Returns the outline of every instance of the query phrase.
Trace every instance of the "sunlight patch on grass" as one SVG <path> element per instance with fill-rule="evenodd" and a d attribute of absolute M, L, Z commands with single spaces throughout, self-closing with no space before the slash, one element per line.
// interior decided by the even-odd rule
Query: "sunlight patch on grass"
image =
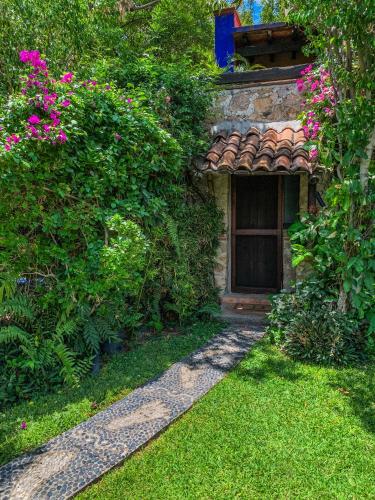
<path fill-rule="evenodd" d="M 80 495 L 80 499 L 140 498 L 145 499 L 220 498 L 373 498 L 375 494 L 374 472 L 375 468 L 375 365 L 357 368 L 334 369 L 302 364 L 289 360 L 265 340 L 252 350 L 243 362 L 188 412 L 155 441 Z"/>

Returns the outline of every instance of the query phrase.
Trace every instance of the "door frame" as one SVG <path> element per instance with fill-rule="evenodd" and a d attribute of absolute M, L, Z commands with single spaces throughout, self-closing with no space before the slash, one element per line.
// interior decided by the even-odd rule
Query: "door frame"
<path fill-rule="evenodd" d="M 231 291 L 243 293 L 277 293 L 282 287 L 282 262 L 283 255 L 282 251 L 283 243 L 283 230 L 284 208 L 284 184 L 282 175 L 273 174 L 278 177 L 278 204 L 277 225 L 277 229 L 236 229 L 236 188 L 238 180 L 244 176 L 236 175 L 231 175 Z M 236 265 L 236 237 L 242 235 L 256 236 L 267 235 L 277 236 L 277 288 L 243 287 L 236 286 L 236 277 L 237 272 Z M 268 176 L 272 174 L 264 174 Z"/>

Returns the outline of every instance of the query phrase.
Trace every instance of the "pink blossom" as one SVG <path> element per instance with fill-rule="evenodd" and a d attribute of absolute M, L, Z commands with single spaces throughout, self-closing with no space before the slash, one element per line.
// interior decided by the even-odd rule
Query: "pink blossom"
<path fill-rule="evenodd" d="M 40 52 L 35 50 L 36 51 L 30 51 L 22 50 L 24 51 L 20 51 L 19 55 L 20 61 L 26 63 L 30 63 L 36 70 L 41 69 L 46 70 L 47 66 L 45 61 L 40 59 Z M 33 74 L 35 75 L 38 73 L 36 72 Z"/>
<path fill-rule="evenodd" d="M 24 421 L 22 421 L 20 426 L 21 430 L 26 430 L 27 428 L 27 423 Z"/>
<path fill-rule="evenodd" d="M 70 100 L 66 99 L 65 100 L 61 102 L 61 106 L 66 107 L 70 106 L 71 102 Z"/>
<path fill-rule="evenodd" d="M 56 100 L 58 96 L 57 93 L 51 93 L 53 94 L 48 94 L 44 96 L 44 100 L 47 105 L 48 106 L 53 105 Z"/>
<path fill-rule="evenodd" d="M 115 132 L 114 137 L 116 141 L 120 141 L 122 138 L 122 136 L 120 134 L 116 133 Z"/>
<path fill-rule="evenodd" d="M 306 137 L 308 138 L 310 134 L 310 130 L 308 126 L 303 126 L 302 128 L 304 131 Z"/>
<path fill-rule="evenodd" d="M 25 50 L 23 50 L 19 52 L 19 58 L 21 62 L 25 63 L 29 61 L 29 52 Z"/>
<path fill-rule="evenodd" d="M 34 125 L 40 123 L 41 120 L 40 119 L 37 115 L 32 115 L 28 118 L 28 122 L 32 125 Z"/>
<path fill-rule="evenodd" d="M 315 91 L 319 86 L 319 81 L 317 80 L 313 82 L 311 86 L 311 91 Z"/>
<path fill-rule="evenodd" d="M 52 123 L 52 127 L 56 127 L 60 124 L 61 120 L 57 118 L 53 119 Z"/>
<path fill-rule="evenodd" d="M 5 144 L 4 147 L 6 151 L 10 151 L 11 149 L 11 145 L 9 144 Z"/>
<path fill-rule="evenodd" d="M 304 80 L 302 79 L 297 79 L 296 82 L 298 92 L 302 92 L 304 89 Z"/>
<path fill-rule="evenodd" d="M 61 77 L 60 82 L 65 83 L 71 83 L 74 75 L 72 75 L 74 74 L 70 72 L 65 74 Z"/>
<path fill-rule="evenodd" d="M 30 126 L 28 127 L 30 131 L 33 136 L 37 136 L 38 134 L 38 129 L 37 131 L 36 127 L 32 126 Z"/>
<path fill-rule="evenodd" d="M 58 133 L 57 140 L 61 143 L 65 143 L 67 141 L 67 137 L 64 131 L 62 130 L 60 130 L 59 135 Z"/>
<path fill-rule="evenodd" d="M 105 88 L 105 89 L 109 91 L 110 89 L 111 91 L 111 86 L 110 85 L 106 85 Z"/>
<path fill-rule="evenodd" d="M 127 100 L 128 103 L 132 103 L 133 99 L 129 98 Z"/>
<path fill-rule="evenodd" d="M 15 144 L 20 142 L 21 138 L 15 134 L 12 134 L 11 138 L 12 140 Z"/>
<path fill-rule="evenodd" d="M 51 126 L 47 124 L 45 124 L 44 123 L 43 128 L 45 132 L 49 132 L 51 128 Z"/>
<path fill-rule="evenodd" d="M 56 110 L 52 110 L 50 114 L 50 118 L 53 120 L 58 118 L 61 114 L 61 112 Z"/>
<path fill-rule="evenodd" d="M 314 147 L 310 150 L 309 155 L 309 157 L 311 160 L 315 160 L 318 156 L 318 151 L 316 147 Z"/>

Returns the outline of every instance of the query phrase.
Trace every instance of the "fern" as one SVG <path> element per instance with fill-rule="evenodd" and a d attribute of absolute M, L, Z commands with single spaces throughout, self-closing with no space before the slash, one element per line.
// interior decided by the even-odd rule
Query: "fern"
<path fill-rule="evenodd" d="M 0 305 L 4 300 L 5 299 L 9 299 L 12 297 L 16 290 L 16 280 L 12 277 L 8 277 L 8 279 L 0 279 Z"/>
<path fill-rule="evenodd" d="M 91 351 L 91 352 L 96 353 L 99 351 L 101 336 L 97 329 L 95 320 L 91 316 L 85 320 L 83 331 L 83 336 L 87 345 Z"/>
<path fill-rule="evenodd" d="M 60 322 L 56 327 L 56 331 L 57 335 L 62 336 L 72 337 L 74 335 L 78 332 L 79 327 L 77 319 L 70 319 L 64 322 Z"/>
<path fill-rule="evenodd" d="M 22 322 L 23 321 L 32 322 L 35 318 L 35 310 L 31 300 L 28 296 L 24 295 L 20 295 L 13 297 L 4 302 L 0 304 L 0 317 L 8 316 Z"/>
<path fill-rule="evenodd" d="M 24 346 L 30 346 L 30 342 L 29 335 L 26 331 L 14 325 L 6 326 L 0 328 L 0 344 L 3 343 L 3 344 L 18 343 Z"/>
<path fill-rule="evenodd" d="M 54 347 L 54 351 L 59 359 L 62 365 L 60 373 L 65 382 L 70 385 L 76 385 L 78 382 L 77 369 L 76 365 L 75 354 L 71 351 L 62 343 L 57 343 Z"/>

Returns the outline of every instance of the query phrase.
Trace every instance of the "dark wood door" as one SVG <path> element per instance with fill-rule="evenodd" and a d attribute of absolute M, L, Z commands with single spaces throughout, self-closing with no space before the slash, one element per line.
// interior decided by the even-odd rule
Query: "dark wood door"
<path fill-rule="evenodd" d="M 282 233 L 282 176 L 261 175 L 257 176 L 232 176 L 232 291 L 258 293 L 277 292 L 281 287 L 282 262 L 281 257 Z"/>

